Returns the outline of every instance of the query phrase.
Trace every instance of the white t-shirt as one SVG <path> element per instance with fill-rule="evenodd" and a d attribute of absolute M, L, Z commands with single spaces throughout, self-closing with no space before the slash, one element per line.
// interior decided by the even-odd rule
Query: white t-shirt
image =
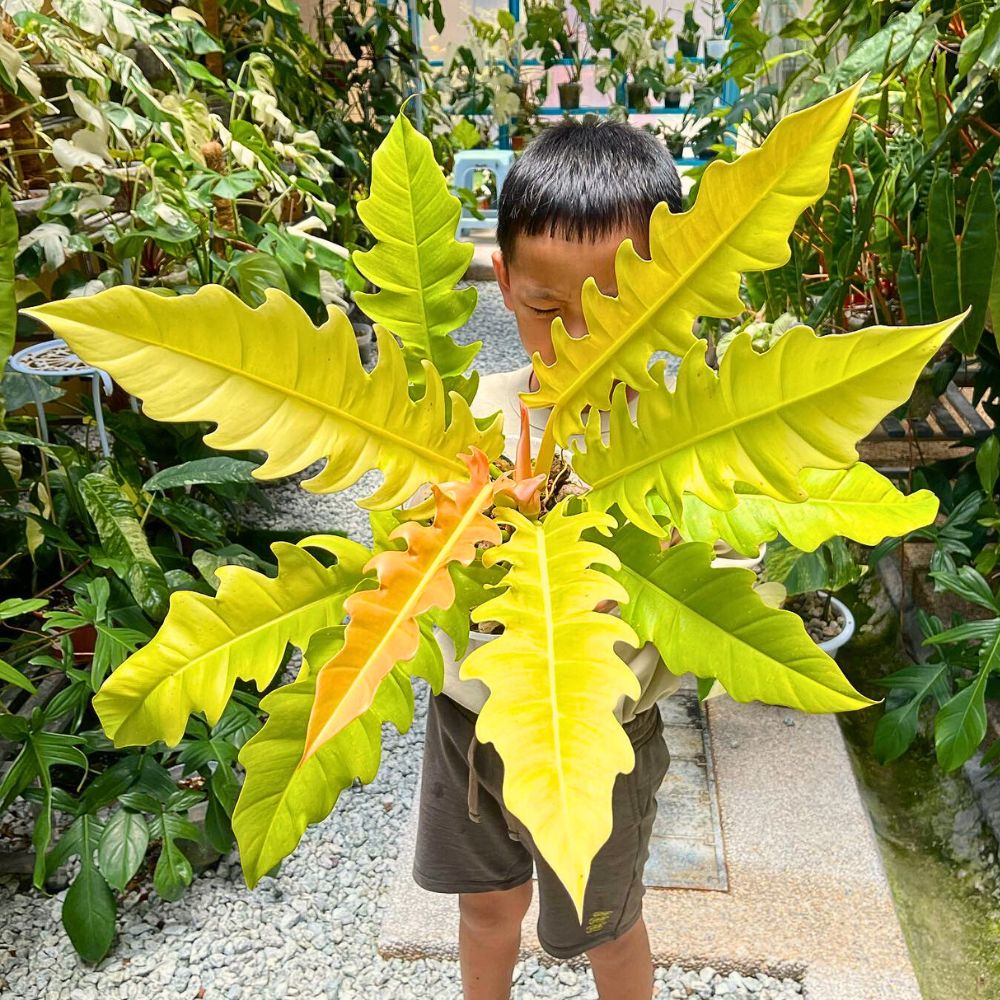
<path fill-rule="evenodd" d="M 659 699 L 673 692 L 680 684 L 680 677 L 668 672 L 653 644 L 646 644 L 638 650 L 622 641 L 615 644 L 615 652 L 635 673 L 640 683 L 641 693 L 638 701 L 622 696 L 616 707 L 615 716 L 622 723 L 628 722 L 637 714 L 649 708 Z M 493 374 L 483 377 L 471 408 L 476 417 L 487 417 L 499 411 L 503 412 L 505 439 L 505 455 L 514 458 L 520 431 L 520 393 L 528 391 L 531 365 L 514 371 Z M 490 690 L 480 680 L 459 680 L 460 661 L 456 661 L 454 647 L 449 637 L 439 631 L 438 640 L 444 656 L 445 676 L 443 694 L 477 714 L 485 702 Z M 529 410 L 533 453 L 537 451 L 549 413 L 547 407 Z M 607 435 L 608 413 L 602 413 L 602 428 Z M 563 459 L 568 460 L 572 452 L 563 451 Z M 470 651 L 478 643 L 470 639 Z"/>

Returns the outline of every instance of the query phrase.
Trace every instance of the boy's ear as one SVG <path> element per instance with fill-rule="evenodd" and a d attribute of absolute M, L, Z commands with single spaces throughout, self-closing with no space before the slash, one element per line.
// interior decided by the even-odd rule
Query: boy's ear
<path fill-rule="evenodd" d="M 493 252 L 491 258 L 498 285 L 501 291 L 506 308 L 510 311 L 514 311 L 511 293 L 508 269 L 502 253 L 499 249 Z"/>

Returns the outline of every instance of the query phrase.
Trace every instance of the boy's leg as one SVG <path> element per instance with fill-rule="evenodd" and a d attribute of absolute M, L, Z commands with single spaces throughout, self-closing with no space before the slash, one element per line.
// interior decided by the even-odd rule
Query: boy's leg
<path fill-rule="evenodd" d="M 509 890 L 459 895 L 460 914 L 459 949 L 464 999 L 469 1000 L 508 1000 L 515 966 L 520 950 L 521 926 L 532 897 L 532 884 L 530 880 L 524 884 Z"/>
<path fill-rule="evenodd" d="M 600 1000 L 651 1000 L 654 982 L 654 974 L 648 934 L 642 917 L 620 937 L 591 949 L 586 953 L 591 965 Z"/>
<path fill-rule="evenodd" d="M 485 777 L 477 770 L 490 762 L 489 748 L 472 744 L 476 718 L 442 694 L 432 698 L 429 706 L 419 808 L 419 819 L 413 872 L 416 882 L 427 890 L 458 895 L 460 912 L 459 944 L 465 999 L 470 1000 L 507 1000 L 520 941 L 521 924 L 531 898 L 532 857 L 524 847 L 509 836 L 509 824 L 490 788 L 499 788 L 500 774 L 489 767 Z"/>

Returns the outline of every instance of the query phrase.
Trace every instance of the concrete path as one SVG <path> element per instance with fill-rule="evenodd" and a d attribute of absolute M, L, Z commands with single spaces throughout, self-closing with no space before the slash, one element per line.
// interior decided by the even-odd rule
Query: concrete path
<path fill-rule="evenodd" d="M 728 889 L 648 888 L 644 908 L 657 964 L 796 978 L 802 982 L 804 997 L 814 1000 L 921 1000 L 867 812 L 859 796 L 849 756 L 834 716 L 817 716 L 755 703 L 742 706 L 723 696 L 706 705 Z M 411 809 L 378 945 L 384 957 L 454 957 L 457 928 L 456 900 L 419 890 L 410 874 L 417 811 Z M 537 915 L 534 905 L 525 923 L 524 954 L 544 958 L 533 930 Z M 665 719 L 678 715 L 674 701 L 688 696 L 683 687 L 662 708 Z M 665 814 L 674 807 L 666 781 L 658 802 Z"/>

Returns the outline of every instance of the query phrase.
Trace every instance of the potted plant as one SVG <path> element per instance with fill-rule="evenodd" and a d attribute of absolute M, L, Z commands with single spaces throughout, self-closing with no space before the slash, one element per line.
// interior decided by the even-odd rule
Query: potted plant
<path fill-rule="evenodd" d="M 853 636 L 855 624 L 851 610 L 835 594 L 844 588 L 859 581 L 868 568 L 859 565 L 846 542 L 841 538 L 830 539 L 809 552 L 803 552 L 781 538 L 769 545 L 764 561 L 763 579 L 769 582 L 781 584 L 786 592 L 785 606 L 803 619 L 808 634 L 825 651 L 832 655 Z"/>
<path fill-rule="evenodd" d="M 616 259 L 618 298 L 583 288 L 588 335 L 576 340 L 554 325 L 555 363 L 534 365 L 540 388 L 524 401 L 549 413 L 537 455 L 522 447 L 510 471 L 500 472 L 501 417 L 476 423 L 459 391 L 479 345 L 459 346 L 451 337 L 474 309 L 475 291 L 454 289 L 473 252 L 452 238 L 460 207 L 434 163 L 430 144 L 400 115 L 374 160 L 371 196 L 358 207 L 377 243 L 354 257 L 356 266 L 380 291 L 355 297 L 378 327 L 380 362 L 369 376 L 354 359 L 350 323 L 337 311 L 318 329 L 289 297 L 273 290 L 252 310 L 218 285 L 173 298 L 129 287 L 29 310 L 90 362 L 108 370 L 162 420 L 212 420 L 214 445 L 262 449 L 268 456 L 257 477 L 285 476 L 326 459 L 307 487 L 317 492 L 343 491 L 376 465 L 385 476 L 364 506 L 393 513 L 400 523 L 374 552 L 339 536 L 317 535 L 285 548 L 274 580 L 244 567 L 225 567 L 217 596 L 176 594 L 159 635 L 110 675 L 93 704 L 115 744 L 178 743 L 193 711 L 216 723 L 238 678 L 271 685 L 288 642 L 305 650 L 298 679 L 273 690 L 261 705 L 270 718 L 239 754 L 247 773 L 232 820 L 250 886 L 294 848 L 307 824 L 327 816 L 342 789 L 377 772 L 383 720 L 405 729 L 413 717 L 412 676 L 442 684 L 442 666 L 430 628 L 445 613 L 452 638 L 468 637 L 468 622 L 497 621 L 504 632 L 465 659 L 461 675 L 484 682 L 491 692 L 476 725 L 505 761 L 505 792 L 580 911 L 591 859 L 608 835 L 613 780 L 634 762 L 611 708 L 622 694 L 639 694 L 635 676 L 614 654 L 615 642 L 656 643 L 666 665 L 718 680 L 735 699 L 774 701 L 812 712 L 851 710 L 872 704 L 809 639 L 799 618 L 762 603 L 748 569 L 710 567 L 716 538 L 756 549 L 788 517 L 823 542 L 837 534 L 871 536 L 871 520 L 851 521 L 856 504 L 809 503 L 829 490 L 831 477 L 859 475 L 855 442 L 905 397 L 920 369 L 957 321 L 889 331 L 873 330 L 823 339 L 798 326 L 762 355 L 737 338 L 716 374 L 704 363 L 704 344 L 691 333 L 696 315 L 730 316 L 739 286 L 742 238 L 717 233 L 715 204 L 726 203 L 732 233 L 753 233 L 754 268 L 780 266 L 796 215 L 820 196 L 858 91 L 854 88 L 780 122 L 757 153 L 703 178 L 698 201 L 681 217 L 660 206 L 650 220 L 652 259 L 623 248 Z M 585 487 L 542 510 L 558 448 L 578 439 L 572 468 Z M 586 789 L 565 805 L 526 792 L 538 771 Z M 487 602 L 463 581 L 463 568 L 476 562 L 505 574 Z M 546 755 L 555 718 L 570 718 L 587 737 Z M 649 357 L 664 349 L 684 356 L 674 392 Z M 879 524 L 891 533 L 923 523 L 904 502 Z M 683 271 L 671 259 L 678 225 L 688 234 Z M 594 611 L 605 599 L 619 602 L 620 617 Z M 596 414 L 611 396 L 607 439 Z M 640 393 L 634 419 L 624 392 L 629 384 Z M 430 497 L 414 506 L 407 502 L 429 483 Z M 661 542 L 676 527 L 682 541 L 664 549 Z M 204 335 L 225 324 L 233 339 Z M 755 387 L 769 385 L 764 409 Z M 668 513 L 651 510 L 654 495 Z"/>
<path fill-rule="evenodd" d="M 682 26 L 677 35 L 677 44 L 679 53 L 684 57 L 689 58 L 697 57 L 701 37 L 700 28 L 695 17 L 695 3 L 688 3 L 684 5 Z"/>
<path fill-rule="evenodd" d="M 570 7 L 545 0 L 526 4 L 525 45 L 537 51 L 547 73 L 556 67 L 564 67 L 568 77 L 557 84 L 560 109 L 574 110 L 580 107 L 582 69 L 587 56 L 589 7 L 581 0 L 574 0 Z M 547 77 L 539 93 L 540 100 L 544 100 L 547 87 Z"/>
<path fill-rule="evenodd" d="M 711 7 L 711 16 L 713 33 L 711 37 L 705 40 L 705 49 L 704 58 L 706 68 L 710 68 L 721 63 L 729 47 L 730 40 L 723 35 L 721 24 L 722 18 L 720 6 L 718 0 L 712 0 Z"/>
<path fill-rule="evenodd" d="M 678 160 L 683 157 L 687 141 L 683 128 L 667 127 L 663 132 L 663 137 L 668 150 L 674 159 Z"/>
<path fill-rule="evenodd" d="M 662 95 L 664 108 L 680 108 L 683 92 L 683 85 L 686 79 L 687 75 L 683 67 L 683 60 L 679 53 L 675 53 L 671 68 L 667 69 L 667 63 L 662 64 L 664 74 L 660 77 L 656 90 L 657 94 Z"/>

